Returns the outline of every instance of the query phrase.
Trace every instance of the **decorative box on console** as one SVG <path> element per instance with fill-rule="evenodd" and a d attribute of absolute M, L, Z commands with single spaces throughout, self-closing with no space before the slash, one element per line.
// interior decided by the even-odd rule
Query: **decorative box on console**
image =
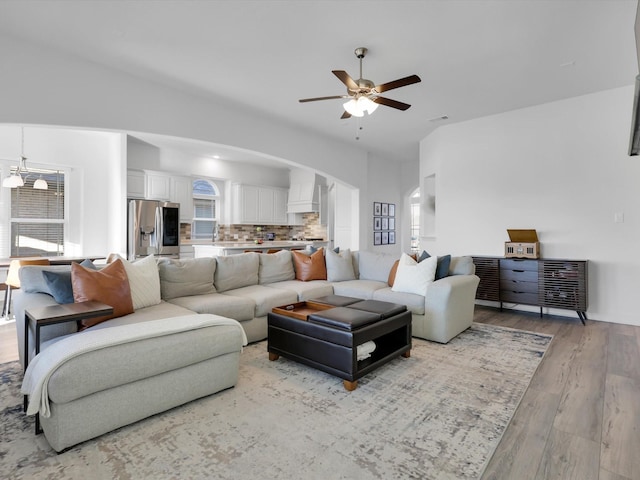
<path fill-rule="evenodd" d="M 535 229 L 507 229 L 510 241 L 505 243 L 505 258 L 525 258 L 536 259 L 540 258 L 540 244 L 538 240 L 537 234 Z"/>

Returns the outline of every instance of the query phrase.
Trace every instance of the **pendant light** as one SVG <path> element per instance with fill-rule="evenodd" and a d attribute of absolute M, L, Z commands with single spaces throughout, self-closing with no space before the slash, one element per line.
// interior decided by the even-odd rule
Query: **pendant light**
<path fill-rule="evenodd" d="M 11 174 L 3 180 L 2 185 L 4 187 L 11 188 L 15 188 L 24 186 L 24 180 L 22 176 L 23 172 L 25 175 L 25 179 L 30 175 L 26 167 L 26 161 L 27 159 L 24 155 L 24 126 L 21 129 L 21 154 L 19 164 L 16 168 L 15 172 Z M 45 179 L 41 176 L 34 182 L 33 189 L 48 190 L 48 185 Z"/>

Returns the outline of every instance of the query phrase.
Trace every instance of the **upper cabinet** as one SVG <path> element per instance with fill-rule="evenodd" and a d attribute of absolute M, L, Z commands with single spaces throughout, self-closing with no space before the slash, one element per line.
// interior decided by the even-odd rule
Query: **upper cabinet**
<path fill-rule="evenodd" d="M 170 184 L 171 176 L 164 174 L 146 172 L 146 194 L 145 198 L 152 200 L 161 200 L 166 201 L 170 199 Z"/>
<path fill-rule="evenodd" d="M 232 211 L 233 223 L 239 224 L 243 223 L 254 224 L 277 225 L 287 225 L 287 220 L 286 207 L 287 193 L 286 189 L 272 187 L 248 185 L 236 183 L 232 185 L 232 196 L 233 200 Z"/>
<path fill-rule="evenodd" d="M 128 170 L 127 175 L 127 194 L 128 198 L 134 198 L 165 201 L 168 201 L 180 204 L 180 222 L 191 222 L 193 217 L 193 194 L 192 179 L 188 177 L 181 177 L 159 172 Z"/>
<path fill-rule="evenodd" d="M 191 178 L 187 177 L 176 177 L 172 176 L 170 180 L 170 201 L 176 203 L 180 203 L 180 221 L 183 223 L 190 223 L 193 219 L 193 182 Z"/>
<path fill-rule="evenodd" d="M 145 173 L 141 171 L 132 170 L 128 170 L 127 175 L 127 197 L 130 198 L 142 199 L 146 198 L 146 182 Z"/>

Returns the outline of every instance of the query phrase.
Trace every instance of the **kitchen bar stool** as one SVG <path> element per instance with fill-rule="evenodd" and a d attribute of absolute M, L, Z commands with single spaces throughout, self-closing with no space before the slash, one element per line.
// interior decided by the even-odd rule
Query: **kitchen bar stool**
<path fill-rule="evenodd" d="M 9 319 L 10 311 L 11 293 L 12 289 L 20 289 L 20 281 L 18 273 L 21 266 L 28 265 L 50 265 L 50 261 L 47 259 L 16 259 L 11 260 L 5 283 L 6 285 L 6 290 L 3 307 L 2 318 Z"/>

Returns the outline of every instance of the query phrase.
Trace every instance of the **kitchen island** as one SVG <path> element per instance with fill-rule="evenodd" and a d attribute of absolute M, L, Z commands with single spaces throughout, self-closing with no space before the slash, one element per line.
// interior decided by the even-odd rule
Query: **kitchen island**
<path fill-rule="evenodd" d="M 225 256 L 243 253 L 246 251 L 254 251 L 262 253 L 266 253 L 270 250 L 280 250 L 284 249 L 291 250 L 303 250 L 313 246 L 319 247 L 315 244 L 322 243 L 324 247 L 327 242 L 297 241 L 265 241 L 260 244 L 249 242 L 216 242 L 204 244 L 193 243 L 195 258 L 218 256 Z"/>

